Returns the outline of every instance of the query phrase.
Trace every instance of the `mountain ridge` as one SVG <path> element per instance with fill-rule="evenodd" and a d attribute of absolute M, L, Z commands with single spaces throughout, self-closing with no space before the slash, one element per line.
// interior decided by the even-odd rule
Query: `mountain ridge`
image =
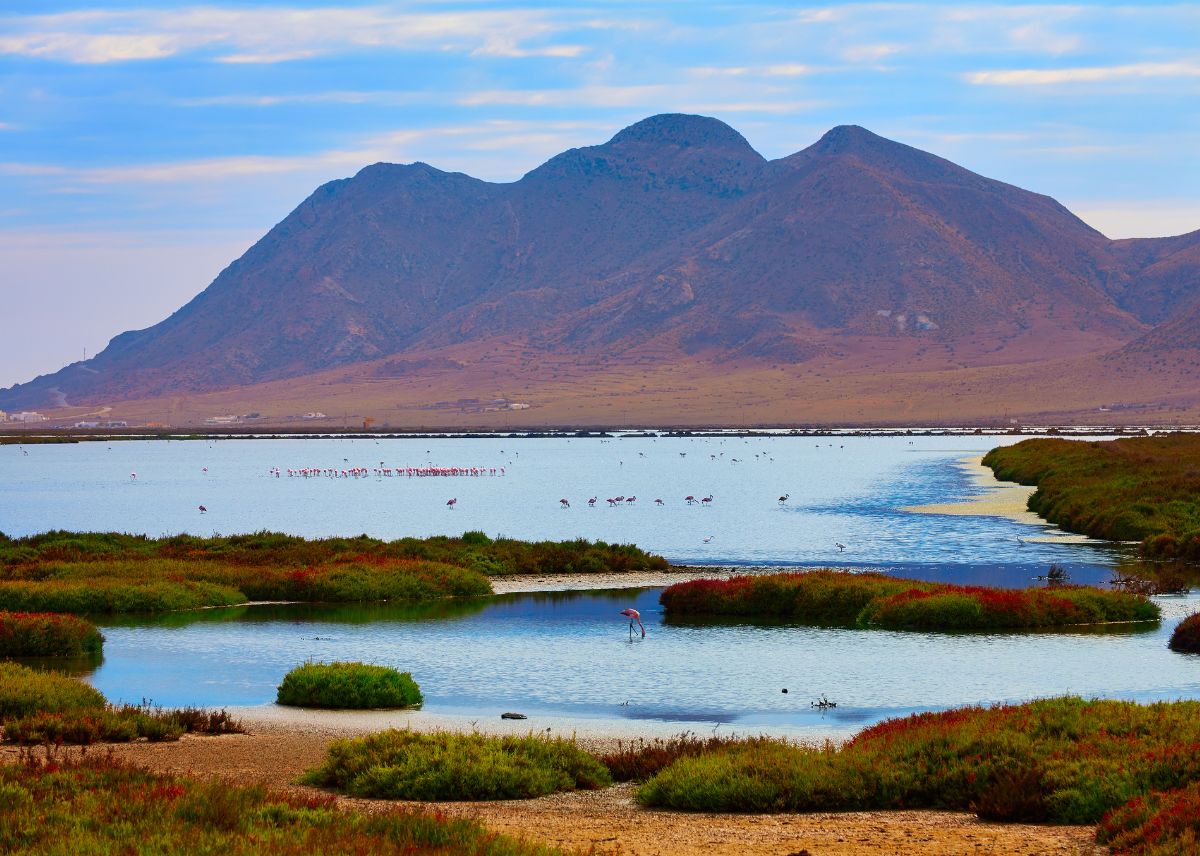
<path fill-rule="evenodd" d="M 200 393 L 291 378 L 390 357 L 503 339 L 536 353 L 610 359 L 652 348 L 660 359 L 761 360 L 798 364 L 840 351 L 845 336 L 880 342 L 915 336 L 930 347 L 988 352 L 1013 362 L 1028 361 L 1027 331 L 1058 328 L 1065 355 L 1124 349 L 1200 303 L 1200 231 L 1169 238 L 1110 241 L 1051 198 L 978 175 L 949 161 L 849 124 L 835 127 L 795 154 L 768 162 L 735 129 L 711 117 L 663 114 L 634 123 L 601 144 L 563 151 L 510 184 L 491 183 L 424 164 L 369 164 L 352 177 L 324 183 L 193 299 L 156 326 L 120 334 L 94 358 L 0 392 L 0 407 L 35 407 L 55 403 L 86 404 Z"/>

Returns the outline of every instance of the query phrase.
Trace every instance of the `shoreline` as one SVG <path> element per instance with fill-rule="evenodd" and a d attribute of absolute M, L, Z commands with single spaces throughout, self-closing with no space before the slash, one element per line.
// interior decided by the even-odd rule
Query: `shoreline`
<path fill-rule="evenodd" d="M 1076 544 L 1107 543 L 1087 536 L 1063 531 L 1028 509 L 1027 502 L 1035 491 L 1035 487 L 997 480 L 991 469 L 982 464 L 983 455 L 970 455 L 958 460 L 955 465 L 968 476 L 973 488 L 979 491 L 976 495 L 960 500 L 903 507 L 901 510 L 909 513 L 958 516 L 988 516 L 1005 518 L 1018 523 L 1039 527 L 1043 532 L 1021 540 L 1042 543 L 1072 543 Z"/>

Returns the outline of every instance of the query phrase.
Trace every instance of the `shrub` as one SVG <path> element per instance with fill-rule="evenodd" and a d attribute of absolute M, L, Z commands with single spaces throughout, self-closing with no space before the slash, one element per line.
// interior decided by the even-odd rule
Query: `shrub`
<path fill-rule="evenodd" d="M 1181 621 L 1174 630 L 1168 644 L 1169 648 L 1176 651 L 1188 653 L 1200 653 L 1200 613 L 1194 613 Z"/>
<path fill-rule="evenodd" d="M 806 748 L 775 741 L 737 742 L 712 752 L 679 759 L 640 787 L 636 798 L 645 805 L 700 811 L 830 811 L 914 808 L 972 810 L 995 819 L 1089 824 L 1133 797 L 1200 781 L 1200 702 L 1178 702 L 1147 705 L 1066 697 L 992 708 L 964 708 L 886 721 L 863 731 L 842 747 Z"/>
<path fill-rule="evenodd" d="M 1142 856 L 1175 856 L 1179 854 L 1200 852 L 1200 783 L 1193 782 L 1186 787 L 1137 797 L 1110 812 L 1102 819 L 1097 834 L 1098 841 L 1111 847 L 1114 853 Z"/>
<path fill-rule="evenodd" d="M 58 656 L 69 657 L 100 653 L 103 643 L 103 637 L 97 628 L 89 622 L 70 616 L 42 613 L 0 612 L 0 656 Z"/>
<path fill-rule="evenodd" d="M 609 771 L 614 781 L 644 781 L 683 757 L 693 757 L 727 748 L 742 741 L 737 738 L 715 736 L 704 738 L 688 733 L 665 739 L 657 738 L 648 742 L 641 738 L 626 745 L 620 741 L 616 750 L 599 756 L 600 760 Z M 763 739 L 764 744 L 769 744 L 769 740 Z"/>
<path fill-rule="evenodd" d="M 310 854 L 330 856 L 352 853 L 402 853 L 418 856 L 469 854 L 476 856 L 552 856 L 561 852 L 486 831 L 478 822 L 409 810 L 392 810 L 365 814 L 338 810 L 331 798 L 275 793 L 261 787 L 247 787 L 151 773 L 103 756 L 78 760 L 0 765 L 0 852 L 56 853 L 152 853 L 164 856 L 190 856 L 197 853 L 248 856 L 260 854 Z"/>
<path fill-rule="evenodd" d="M 398 799 L 433 800 L 484 800 L 530 798 L 561 791 L 598 788 L 611 784 L 611 777 L 603 764 L 571 740 L 531 735 L 494 737 L 479 734 L 437 733 L 426 734 L 394 729 L 361 738 L 333 742 L 323 765 L 305 774 L 304 783 L 334 788 L 356 796 Z"/>
<path fill-rule="evenodd" d="M 418 686 L 409 673 L 403 673 L 391 668 L 354 662 L 334 662 L 329 664 L 307 663 L 288 672 L 278 688 L 277 704 L 294 706 L 347 709 L 397 708 L 419 706 L 423 700 Z"/>
<path fill-rule="evenodd" d="M 51 672 L 38 671 L 15 663 L 0 662 L 0 721 L 42 712 L 55 713 L 83 710 L 99 710 L 105 707 L 105 699 L 100 692 L 78 680 Z"/>
<path fill-rule="evenodd" d="M 1033 628 L 1122 621 L 1147 621 L 1159 618 L 1159 608 L 1144 595 L 1077 586 L 1016 590 L 943 584 L 896 578 L 881 574 L 822 570 L 807 572 L 734 577 L 724 580 L 701 579 L 677 584 L 665 589 L 660 599 L 670 618 L 680 615 L 732 615 L 781 618 L 808 624 L 931 630 L 960 630 Z"/>

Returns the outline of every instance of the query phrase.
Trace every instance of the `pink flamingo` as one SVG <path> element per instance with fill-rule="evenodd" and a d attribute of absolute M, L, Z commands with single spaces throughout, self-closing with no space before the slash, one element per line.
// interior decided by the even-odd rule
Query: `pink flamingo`
<path fill-rule="evenodd" d="M 656 498 L 654 501 L 657 506 L 662 506 L 666 503 L 660 498 Z"/>
<path fill-rule="evenodd" d="M 646 637 L 646 630 L 640 619 L 640 614 L 638 610 L 631 608 L 626 608 L 619 613 L 629 619 L 629 629 L 630 639 L 632 639 L 632 633 L 635 621 L 640 628 L 642 638 Z"/>
<path fill-rule="evenodd" d="M 710 494 L 702 499 L 700 502 L 706 506 L 711 505 L 714 496 Z"/>
<path fill-rule="evenodd" d="M 560 506 L 563 508 L 570 508 L 570 504 L 567 498 L 561 498 L 560 501 Z"/>
<path fill-rule="evenodd" d="M 627 503 L 625 504 L 632 504 L 636 502 L 636 496 L 631 496 L 626 498 L 625 502 Z"/>
<path fill-rule="evenodd" d="M 597 497 L 594 496 L 588 500 L 587 504 L 591 507 L 595 507 L 597 501 Z"/>
<path fill-rule="evenodd" d="M 449 509 L 453 510 L 457 502 L 457 498 L 453 498 L 447 501 L 446 505 Z"/>
<path fill-rule="evenodd" d="M 199 505 L 199 510 L 202 514 L 207 512 L 207 508 L 203 505 Z"/>
<path fill-rule="evenodd" d="M 690 504 L 695 504 L 696 500 L 694 495 L 689 495 L 684 498 L 685 499 L 685 503 Z"/>

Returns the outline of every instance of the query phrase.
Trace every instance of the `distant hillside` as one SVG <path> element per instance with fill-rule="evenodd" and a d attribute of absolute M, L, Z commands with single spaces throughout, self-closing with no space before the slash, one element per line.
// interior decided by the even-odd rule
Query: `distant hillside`
<path fill-rule="evenodd" d="M 605 144 L 566 151 L 511 184 L 494 184 L 420 164 L 376 164 L 319 188 L 193 300 L 153 328 L 120 334 L 97 357 L 0 392 L 0 408 L 87 405 L 207 392 L 303 376 L 386 358 L 416 374 L 456 366 L 447 349 L 520 353 L 523 367 L 534 353 L 581 363 L 627 359 L 741 361 L 791 365 L 836 357 L 845 351 L 917 341 L 942 349 L 963 367 L 1097 353 L 1163 337 L 1196 349 L 1195 326 L 1180 320 L 1200 302 L 1200 232 L 1169 239 L 1109 241 L 1050 198 L 979 176 L 942 159 L 852 126 L 835 127 L 813 145 L 788 157 L 766 162 L 734 129 L 712 118 L 671 114 L 651 117 L 623 130 Z"/>

